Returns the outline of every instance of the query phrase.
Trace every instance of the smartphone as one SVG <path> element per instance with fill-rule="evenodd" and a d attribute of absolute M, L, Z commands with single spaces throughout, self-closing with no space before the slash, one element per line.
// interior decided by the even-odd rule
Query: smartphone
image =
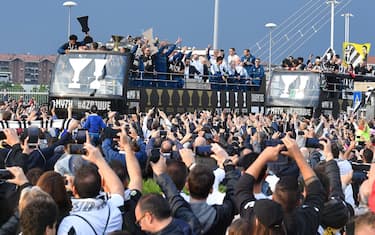
<path fill-rule="evenodd" d="M 305 147 L 310 148 L 318 148 L 323 150 L 324 148 L 324 146 L 318 142 L 320 142 L 320 139 L 316 138 L 306 138 Z M 325 141 L 323 138 L 322 141 Z"/>
<path fill-rule="evenodd" d="M 68 148 L 69 154 L 75 154 L 84 155 L 86 154 L 86 150 L 83 145 L 84 144 L 68 144 Z"/>
<path fill-rule="evenodd" d="M 197 155 L 201 157 L 211 157 L 209 156 L 213 153 L 212 150 L 212 146 L 210 145 L 206 145 L 202 146 L 197 146 L 195 149 L 196 156 Z"/>
<path fill-rule="evenodd" d="M 40 132 L 40 131 L 39 127 L 34 127 L 32 126 L 27 128 L 27 136 L 29 137 L 28 144 L 30 146 L 36 146 L 38 143 Z"/>
<path fill-rule="evenodd" d="M 160 130 L 160 135 L 161 137 L 165 137 L 167 135 L 167 131 L 165 130 Z"/>
<path fill-rule="evenodd" d="M 122 132 L 121 131 L 121 129 L 111 129 L 111 137 L 112 139 L 117 138 L 119 138 L 118 133 Z M 125 129 L 128 135 L 129 132 L 129 129 L 126 129 L 125 127 Z"/>
<path fill-rule="evenodd" d="M 1 179 L 5 180 L 14 178 L 13 174 L 8 170 L 4 169 L 0 169 L 0 179 Z"/>
<path fill-rule="evenodd" d="M 152 163 L 157 163 L 159 161 L 161 153 L 160 154 L 160 150 L 159 148 L 155 148 L 151 150 L 151 156 L 149 157 L 149 161 L 154 162 Z"/>
<path fill-rule="evenodd" d="M 0 140 L 2 140 L 6 139 L 6 136 L 3 130 L 1 130 L 0 133 Z"/>
<path fill-rule="evenodd" d="M 84 144 L 86 141 L 86 131 L 88 130 L 84 129 L 78 129 L 76 136 L 76 140 L 77 144 Z"/>

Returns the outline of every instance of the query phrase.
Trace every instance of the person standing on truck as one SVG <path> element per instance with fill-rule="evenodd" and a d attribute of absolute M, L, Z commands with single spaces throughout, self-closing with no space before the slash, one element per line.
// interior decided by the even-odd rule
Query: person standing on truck
<path fill-rule="evenodd" d="M 65 54 L 69 53 L 70 50 L 78 50 L 80 46 L 84 46 L 85 45 L 93 42 L 93 39 L 87 32 L 86 35 L 83 41 L 82 42 L 78 42 L 78 38 L 77 36 L 73 34 L 69 36 L 69 41 L 58 48 L 58 53 L 61 54 Z"/>
<path fill-rule="evenodd" d="M 96 105 L 92 105 L 90 111 L 91 113 L 88 117 L 83 126 L 83 128 L 88 130 L 90 138 L 92 144 L 96 146 L 99 144 L 99 137 L 101 130 L 105 128 L 106 126 L 101 116 L 97 114 L 98 109 Z"/>
<path fill-rule="evenodd" d="M 160 44 L 158 51 L 153 56 L 155 67 L 155 69 L 158 74 L 157 75 L 158 79 L 162 81 L 156 84 L 157 87 L 169 87 L 172 85 L 169 83 L 164 81 L 168 80 L 168 75 L 167 77 L 168 69 L 168 57 L 170 56 L 177 46 L 179 44 L 182 42 L 182 38 L 178 38 L 176 42 L 174 44 L 168 45 L 167 41 L 162 41 Z"/>

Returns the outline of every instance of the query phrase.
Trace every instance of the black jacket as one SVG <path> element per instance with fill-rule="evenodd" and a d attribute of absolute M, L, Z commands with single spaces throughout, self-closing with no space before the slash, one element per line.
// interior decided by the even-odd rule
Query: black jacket
<path fill-rule="evenodd" d="M 316 235 L 320 221 L 320 212 L 323 206 L 325 195 L 321 184 L 317 177 L 312 177 L 305 182 L 307 192 L 307 196 L 302 206 L 296 208 L 294 212 L 284 217 L 284 222 L 286 225 L 288 235 L 294 234 L 299 235 Z M 252 175 L 247 174 L 243 174 L 238 181 L 236 188 L 236 199 L 237 207 L 240 212 L 241 217 L 249 219 L 253 216 L 253 207 L 255 199 L 253 192 L 253 187 L 255 179 Z"/>
<path fill-rule="evenodd" d="M 188 223 L 194 233 L 192 234 L 201 234 L 201 226 L 198 220 L 194 214 L 191 208 L 189 203 L 185 201 L 179 193 L 175 185 L 170 176 L 165 173 L 156 177 L 156 180 L 159 185 L 164 193 L 169 203 L 173 217 L 184 221 Z M 161 234 L 167 234 L 166 232 Z M 172 234 L 174 233 L 169 233 Z"/>
<path fill-rule="evenodd" d="M 7 167 L 17 166 L 21 167 L 25 172 L 27 169 L 27 165 L 28 155 L 22 153 L 22 149 L 20 144 L 14 144 L 11 149 L 6 149 L 8 148 L 1 149 L 0 154 L 0 167 L 1 169 Z"/>
<path fill-rule="evenodd" d="M 54 169 L 54 165 L 58 159 L 58 157 L 54 153 L 55 148 L 60 145 L 64 145 L 70 141 L 71 139 L 71 135 L 68 131 L 66 134 L 62 136 L 59 140 L 48 147 L 40 149 L 38 148 L 32 151 L 28 157 L 27 164 L 27 168 L 29 169 L 37 167 L 42 169 L 45 170 L 52 170 Z"/>
<path fill-rule="evenodd" d="M 346 225 L 354 211 L 350 205 L 345 202 L 345 196 L 343 192 L 342 187 L 339 168 L 337 163 L 335 160 L 331 160 L 325 163 L 325 173 L 329 179 L 330 189 L 328 200 L 324 203 L 324 207 L 321 214 L 321 224 L 323 228 L 331 227 L 337 229 L 344 227 Z"/>

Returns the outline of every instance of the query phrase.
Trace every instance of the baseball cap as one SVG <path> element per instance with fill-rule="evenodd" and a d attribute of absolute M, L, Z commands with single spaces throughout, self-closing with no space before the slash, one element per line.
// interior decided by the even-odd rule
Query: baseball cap
<path fill-rule="evenodd" d="M 254 213 L 255 215 L 262 224 L 269 228 L 276 228 L 281 227 L 283 220 L 283 211 L 281 205 L 278 203 L 268 199 L 260 199 L 262 200 L 257 200 L 254 205 Z"/>
<path fill-rule="evenodd" d="M 74 176 L 75 173 L 77 169 L 78 169 L 82 166 L 89 163 L 87 161 L 83 159 L 81 155 L 73 154 L 64 154 L 56 163 L 54 167 L 54 171 L 64 176 L 65 174 Z"/>

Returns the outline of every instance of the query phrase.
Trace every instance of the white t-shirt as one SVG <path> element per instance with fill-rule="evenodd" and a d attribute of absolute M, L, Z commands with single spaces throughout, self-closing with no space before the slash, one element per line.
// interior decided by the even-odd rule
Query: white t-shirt
<path fill-rule="evenodd" d="M 122 230 L 122 221 L 123 223 L 121 212 L 118 207 L 122 206 L 124 203 L 124 198 L 117 194 L 113 194 L 108 200 L 98 199 L 99 198 L 80 199 L 72 199 L 73 208 L 68 216 L 63 219 L 58 229 L 57 235 L 66 235 L 73 227 L 77 235 L 95 235 L 94 228 L 97 235 L 106 234 L 118 230 Z M 86 221 L 78 216 L 81 216 L 87 220 Z M 109 221 L 106 228 L 107 219 Z"/>

